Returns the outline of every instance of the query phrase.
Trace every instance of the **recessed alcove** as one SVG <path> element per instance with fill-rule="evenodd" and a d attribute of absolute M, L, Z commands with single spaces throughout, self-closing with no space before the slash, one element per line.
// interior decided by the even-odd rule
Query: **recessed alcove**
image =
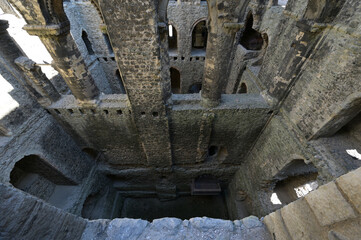
<path fill-rule="evenodd" d="M 83 205 L 82 212 L 82 217 L 90 219 L 96 219 L 131 218 L 152 221 L 159 218 L 172 217 L 183 219 L 189 219 L 195 217 L 205 217 L 224 219 L 231 219 L 230 209 L 228 205 L 231 200 L 227 194 L 227 184 L 222 183 L 216 178 L 210 175 L 201 175 L 186 185 L 182 184 L 180 189 L 173 187 L 168 188 L 164 185 L 158 188 L 158 192 L 147 187 L 148 182 L 141 184 L 132 187 L 119 178 L 114 176 L 109 176 L 113 184 L 103 186 L 99 190 L 88 195 Z M 159 180 L 166 184 L 168 178 L 162 175 Z"/>

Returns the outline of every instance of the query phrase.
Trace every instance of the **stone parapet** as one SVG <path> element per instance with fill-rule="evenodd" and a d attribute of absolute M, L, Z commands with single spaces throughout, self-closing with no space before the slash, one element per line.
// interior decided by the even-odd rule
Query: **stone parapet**
<path fill-rule="evenodd" d="M 360 212 L 361 194 L 361 168 L 356 170 L 342 176 L 334 181 L 322 186 L 318 189 L 310 193 L 304 197 L 266 216 L 264 221 L 274 239 L 280 240 L 285 239 L 290 239 L 294 240 L 303 239 L 327 239 L 331 240 L 336 239 L 361 239 L 361 229 L 359 224 L 361 220 Z"/>

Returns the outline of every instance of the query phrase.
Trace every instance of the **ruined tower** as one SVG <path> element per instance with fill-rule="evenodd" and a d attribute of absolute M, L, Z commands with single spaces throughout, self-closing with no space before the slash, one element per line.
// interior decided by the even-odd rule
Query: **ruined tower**
<path fill-rule="evenodd" d="M 361 239 L 361 134 L 361 3 L 356 0 L 88 0 L 0 0 L 0 136 L 0 239 L 294 239 Z"/>

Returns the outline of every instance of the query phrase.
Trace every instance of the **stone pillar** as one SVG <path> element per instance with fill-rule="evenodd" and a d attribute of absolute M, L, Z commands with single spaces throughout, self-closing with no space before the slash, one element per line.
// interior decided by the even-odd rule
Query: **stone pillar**
<path fill-rule="evenodd" d="M 169 122 L 166 105 L 170 96 L 170 85 L 169 62 L 167 47 L 167 27 L 165 18 L 160 19 L 159 15 L 166 13 L 167 6 L 167 2 L 160 3 L 154 0 L 134 0 L 130 1 L 108 0 L 100 0 L 99 5 L 107 27 L 117 63 L 121 72 L 126 90 L 131 106 L 135 124 L 139 133 L 141 145 L 142 145 L 149 165 L 164 168 L 172 166 L 172 158 L 169 129 Z"/>
<path fill-rule="evenodd" d="M 202 104 L 206 107 L 214 107 L 219 104 L 222 92 L 228 79 L 227 71 L 230 64 L 230 58 L 234 40 L 235 34 L 241 27 L 242 25 L 238 23 L 238 15 L 240 12 L 239 6 L 242 1 L 236 0 L 208 0 L 209 15 L 208 22 L 208 35 L 205 66 L 204 75 L 204 80 L 202 86 Z"/>
<path fill-rule="evenodd" d="M 46 106 L 49 105 L 53 102 L 55 102 L 60 99 L 61 96 L 50 81 L 42 71 L 40 67 L 36 65 L 36 63 L 30 59 L 24 56 L 23 56 L 16 59 L 15 62 L 24 72 L 27 76 L 32 82 L 31 82 L 33 86 L 42 96 L 45 101 L 42 104 Z"/>
<path fill-rule="evenodd" d="M 57 24 L 45 25 L 26 25 L 24 28 L 29 34 L 38 36 L 49 52 L 53 59 L 53 65 L 63 78 L 71 90 L 74 96 L 81 102 L 88 102 L 94 99 L 99 95 L 99 91 L 92 77 L 89 73 L 84 61 L 70 33 L 70 26 L 68 21 Z"/>

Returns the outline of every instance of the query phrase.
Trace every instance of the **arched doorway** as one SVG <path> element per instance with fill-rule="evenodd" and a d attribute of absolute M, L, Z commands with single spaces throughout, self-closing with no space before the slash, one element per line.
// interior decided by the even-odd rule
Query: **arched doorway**
<path fill-rule="evenodd" d="M 263 45 L 263 39 L 261 34 L 252 28 L 253 26 L 253 17 L 252 13 L 249 13 L 249 14 L 246 21 L 246 26 L 243 32 L 239 42 L 242 46 L 248 50 L 261 50 Z"/>
<path fill-rule="evenodd" d="M 49 200 L 55 189 L 59 185 L 75 185 L 75 183 L 71 180 L 65 176 L 58 170 L 37 155 L 29 155 L 26 156 L 16 163 L 10 174 L 10 183 L 15 187 L 46 201 Z"/>
<path fill-rule="evenodd" d="M 194 55 L 202 51 L 205 52 L 207 44 L 208 31 L 206 25 L 206 21 L 204 20 L 202 20 L 195 25 L 192 32 L 192 51 L 193 55 Z"/>
<path fill-rule="evenodd" d="M 272 197 L 277 197 L 280 203 L 277 204 L 288 204 L 307 194 L 309 192 L 317 188 L 318 186 L 316 179 L 318 174 L 317 170 L 312 163 L 307 164 L 301 159 L 297 159 L 293 160 L 288 164 L 274 177 L 276 182 L 273 191 Z"/>

